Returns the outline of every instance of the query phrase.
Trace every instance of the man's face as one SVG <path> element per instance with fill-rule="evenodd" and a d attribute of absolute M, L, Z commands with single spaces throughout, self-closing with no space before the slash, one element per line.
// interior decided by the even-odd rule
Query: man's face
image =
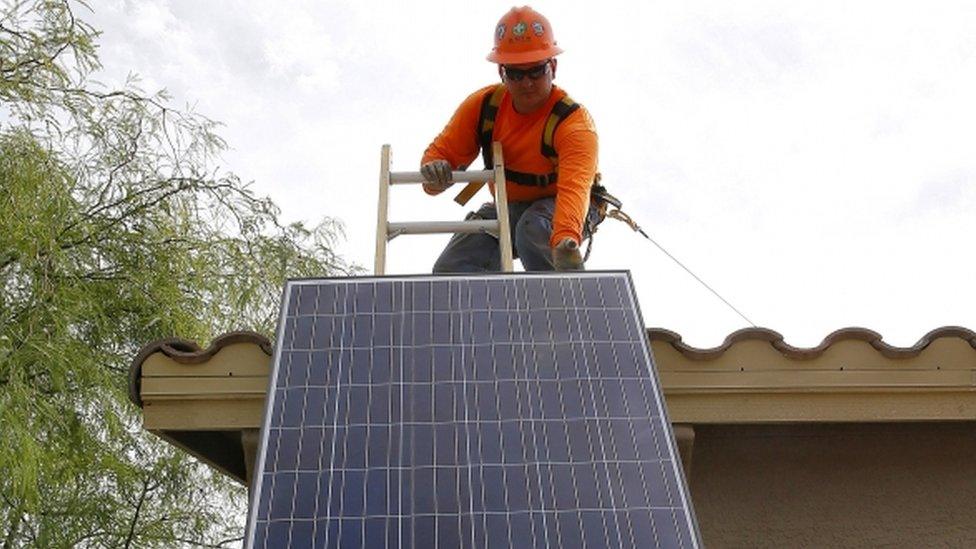
<path fill-rule="evenodd" d="M 556 63 L 553 58 L 542 62 L 498 66 L 503 81 L 512 97 L 516 110 L 521 113 L 530 112 L 544 105 L 550 94 L 555 73 Z"/>

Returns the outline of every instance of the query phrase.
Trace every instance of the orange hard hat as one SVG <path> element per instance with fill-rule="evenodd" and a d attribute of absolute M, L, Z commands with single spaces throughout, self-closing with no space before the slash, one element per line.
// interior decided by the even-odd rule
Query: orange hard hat
<path fill-rule="evenodd" d="M 548 19 L 528 6 L 524 6 L 520 8 L 514 7 L 499 20 L 495 30 L 494 47 L 487 57 L 489 61 L 500 64 L 513 64 L 530 63 L 550 58 L 563 52 L 557 45 Z"/>

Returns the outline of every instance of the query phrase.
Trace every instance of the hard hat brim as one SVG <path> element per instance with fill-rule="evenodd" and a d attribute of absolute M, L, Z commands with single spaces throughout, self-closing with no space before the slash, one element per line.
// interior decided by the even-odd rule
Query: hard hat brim
<path fill-rule="evenodd" d="M 521 52 L 507 52 L 503 53 L 493 50 L 487 57 L 488 61 L 498 64 L 518 64 L 542 61 L 563 53 L 563 50 L 557 46 L 552 46 L 546 49 Z"/>

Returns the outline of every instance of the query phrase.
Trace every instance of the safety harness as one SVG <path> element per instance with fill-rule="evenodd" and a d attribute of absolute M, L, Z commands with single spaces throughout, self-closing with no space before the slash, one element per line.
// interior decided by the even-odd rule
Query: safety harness
<path fill-rule="evenodd" d="M 551 161 L 554 171 L 546 174 L 534 174 L 505 169 L 506 180 L 520 185 L 545 187 L 556 182 L 557 176 L 555 169 L 558 165 L 558 155 L 553 146 L 554 134 L 559 124 L 580 107 L 573 99 L 566 95 L 552 107 L 544 128 L 541 141 L 541 154 Z M 492 142 L 495 118 L 505 91 L 505 86 L 501 84 L 495 87 L 490 94 L 486 94 L 482 102 L 479 121 L 479 141 L 486 170 L 490 170 L 493 165 Z"/>
<path fill-rule="evenodd" d="M 551 161 L 553 168 L 552 172 L 545 174 L 536 174 L 516 171 L 506 168 L 505 173 L 506 180 L 520 185 L 544 187 L 555 183 L 557 179 L 558 155 L 553 145 L 554 135 L 560 123 L 580 107 L 573 99 L 566 95 L 552 107 L 541 136 L 541 154 Z M 492 141 L 495 119 L 505 92 L 505 85 L 499 84 L 490 93 L 486 93 L 481 106 L 478 129 L 478 139 L 486 170 L 491 170 L 493 166 Z M 600 182 L 601 174 L 596 172 L 591 190 L 591 197 L 597 207 L 601 221 L 608 216 L 623 221 L 621 216 L 627 216 L 621 212 L 622 202 L 608 192 Z M 591 238 L 585 254 L 588 259 L 592 244 L 592 239 L 597 226 L 587 226 L 586 230 Z M 463 205 L 471 195 L 457 201 Z M 612 206 L 617 210 L 607 211 Z"/>

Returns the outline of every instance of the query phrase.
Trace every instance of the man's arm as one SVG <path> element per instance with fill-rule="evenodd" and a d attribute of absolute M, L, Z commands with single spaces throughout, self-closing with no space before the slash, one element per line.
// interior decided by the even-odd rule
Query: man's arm
<path fill-rule="evenodd" d="M 597 170 L 598 160 L 598 137 L 591 117 L 584 108 L 580 108 L 559 126 L 554 136 L 554 144 L 559 160 L 555 208 L 550 246 L 555 248 L 566 239 L 571 239 L 578 245 L 582 240 L 582 234 L 590 202 L 590 189 Z"/>
<path fill-rule="evenodd" d="M 478 155 L 480 151 L 477 136 L 478 124 L 482 100 L 488 88 L 483 88 L 467 97 L 458 108 L 446 126 L 427 148 L 421 160 L 421 172 L 428 181 L 424 186 L 424 190 L 431 195 L 438 194 L 451 185 L 450 172 L 470 164 Z"/>

